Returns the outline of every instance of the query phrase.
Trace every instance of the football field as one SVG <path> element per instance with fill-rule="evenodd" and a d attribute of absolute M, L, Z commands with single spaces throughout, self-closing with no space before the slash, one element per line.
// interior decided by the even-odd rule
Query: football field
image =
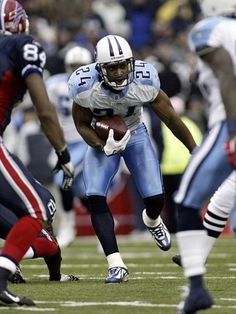
<path fill-rule="evenodd" d="M 181 269 L 172 262 L 171 257 L 177 253 L 176 241 L 168 252 L 163 252 L 158 249 L 149 235 L 142 236 L 120 236 L 118 239 L 123 258 L 129 269 L 130 276 L 127 283 L 115 285 L 105 285 L 104 280 L 107 274 L 107 261 L 99 250 L 95 237 L 80 237 L 69 247 L 62 250 L 63 257 L 62 272 L 66 274 L 72 274 L 80 276 L 80 281 L 63 283 L 55 282 L 48 282 L 47 269 L 42 259 L 24 261 L 21 266 L 26 280 L 26 284 L 17 285 L 9 284 L 9 288 L 12 292 L 32 298 L 36 302 L 36 307 L 22 307 L 16 308 L 0 307 L 0 313 L 43 313 L 114 314 L 174 314 L 177 305 L 181 299 L 180 295 L 186 282 Z M 208 261 L 208 271 L 206 277 L 206 282 L 213 295 L 215 304 L 213 308 L 199 313 L 231 314 L 236 312 L 236 239 L 222 238 L 217 243 Z"/>

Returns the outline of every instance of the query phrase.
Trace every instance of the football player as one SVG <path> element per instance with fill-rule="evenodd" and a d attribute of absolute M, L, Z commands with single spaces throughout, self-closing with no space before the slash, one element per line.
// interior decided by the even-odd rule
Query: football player
<path fill-rule="evenodd" d="M 204 226 L 207 231 L 207 237 L 205 240 L 202 254 L 205 261 L 206 262 L 208 256 L 216 241 L 224 230 L 225 226 L 230 215 L 236 204 L 236 171 L 233 171 L 230 175 L 220 186 L 211 198 L 206 212 L 204 216 L 203 223 Z M 180 266 L 182 266 L 181 258 L 180 255 L 176 255 L 171 259 Z"/>
<path fill-rule="evenodd" d="M 29 23 L 25 10 L 16 0 L 0 0 L 0 95 L 0 181 L 1 185 L 0 198 L 0 203 L 15 214 L 19 218 L 8 234 L 0 256 L 0 300 L 1 304 L 26 305 L 34 305 L 33 300 L 15 295 L 7 289 L 7 280 L 10 274 L 15 272 L 17 266 L 42 229 L 43 222 L 47 222 L 56 210 L 53 197 L 43 186 L 36 181 L 19 160 L 7 150 L 2 140 L 3 133 L 10 121 L 13 108 L 21 101 L 27 89 L 28 90 L 40 121 L 42 129 L 57 153 L 58 161 L 54 171 L 64 171 L 64 188 L 70 188 L 73 180 L 73 168 L 63 134 L 54 107 L 50 104 L 42 77 L 43 70 L 45 63 L 45 53 L 40 44 L 28 35 Z"/>
<path fill-rule="evenodd" d="M 178 231 L 176 236 L 185 276 L 189 279 L 190 284 L 189 291 L 184 301 L 180 304 L 178 313 L 194 313 L 199 310 L 211 307 L 213 303 L 211 295 L 205 287 L 203 277 L 205 270 L 205 249 L 209 244 L 207 232 L 204 228 L 200 214 L 200 210 L 205 203 L 236 167 L 236 108 L 235 104 L 236 94 L 236 58 L 235 53 L 236 29 L 236 22 L 234 17 L 236 12 L 236 0 L 217 0 L 203 0 L 199 2 L 203 13 L 205 17 L 195 25 L 189 35 L 189 41 L 191 49 L 198 57 L 198 82 L 209 103 L 208 129 L 203 141 L 192 157 L 184 173 L 178 190 L 175 196 L 175 201 L 178 206 Z M 207 227 L 213 229 L 213 223 L 220 220 L 218 216 L 214 222 L 214 216 L 209 214 L 206 218 L 208 220 Z"/>
<path fill-rule="evenodd" d="M 72 101 L 69 97 L 68 92 L 68 87 L 67 82 L 73 71 L 82 65 L 88 64 L 92 62 L 92 56 L 89 50 L 83 47 L 76 46 L 69 49 L 66 54 L 64 62 L 65 62 L 66 73 L 57 74 L 48 78 L 46 82 L 46 86 L 50 101 L 52 102 L 56 109 L 60 123 L 64 131 L 66 141 L 71 157 L 71 161 L 74 167 L 75 173 L 75 177 L 71 190 L 65 190 L 62 188 L 63 180 L 62 173 L 56 174 L 54 181 L 59 189 L 63 206 L 63 211 L 61 212 L 59 228 L 58 229 L 57 240 L 61 248 L 69 245 L 75 238 L 76 234 L 75 224 L 74 205 L 73 203 L 75 195 L 80 200 L 82 205 L 86 207 L 85 190 L 82 172 L 82 162 L 88 146 L 78 133 L 73 122 L 72 113 Z"/>
<path fill-rule="evenodd" d="M 114 35 L 108 35 L 99 40 L 95 48 L 96 62 L 86 66 L 81 67 L 73 73 L 68 82 L 70 94 L 73 99 L 73 106 L 72 113 L 77 130 L 89 146 L 86 153 L 83 171 L 85 180 L 86 191 L 92 223 L 97 236 L 102 246 L 108 262 L 108 275 L 104 283 L 115 284 L 127 281 L 128 277 L 128 270 L 120 255 L 114 231 L 114 221 L 107 203 L 107 192 L 111 181 L 118 170 L 121 157 L 123 158 L 143 198 L 145 206 L 143 213 L 143 220 L 159 248 L 165 251 L 171 247 L 170 235 L 160 216 L 164 201 L 164 194 L 159 163 L 145 126 L 142 122 L 142 108 L 145 103 L 149 102 L 153 110 L 180 140 L 191 153 L 196 145 L 194 140 L 189 131 L 174 110 L 167 95 L 160 89 L 160 82 L 157 71 L 151 64 L 138 60 L 134 60 L 132 51 L 128 43 L 124 38 Z M 122 117 L 129 129 L 120 141 L 114 140 L 112 128 L 106 142 L 97 136 L 92 124 L 95 120 L 104 116 L 118 115 Z"/>

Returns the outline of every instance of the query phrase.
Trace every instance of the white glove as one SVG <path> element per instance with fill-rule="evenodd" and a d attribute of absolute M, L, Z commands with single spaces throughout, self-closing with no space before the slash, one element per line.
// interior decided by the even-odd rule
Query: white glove
<path fill-rule="evenodd" d="M 109 156 L 115 154 L 124 150 L 131 136 L 130 132 L 128 129 L 125 134 L 121 140 L 117 141 L 114 138 L 114 131 L 115 130 L 111 129 L 109 130 L 109 134 L 105 145 L 103 149 L 106 155 Z"/>

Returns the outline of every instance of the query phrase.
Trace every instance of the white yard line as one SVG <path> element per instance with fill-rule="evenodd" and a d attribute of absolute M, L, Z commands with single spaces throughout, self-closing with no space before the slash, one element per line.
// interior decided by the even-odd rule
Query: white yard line
<path fill-rule="evenodd" d="M 36 305 L 53 304 L 51 305 L 56 304 L 61 307 L 82 307 L 107 306 L 133 307 L 152 308 L 177 308 L 178 304 L 158 304 L 150 303 L 139 301 L 133 301 L 129 302 L 125 301 L 109 302 L 88 302 L 66 301 L 67 302 L 59 301 L 43 301 L 37 300 L 39 301 L 35 301 Z M 57 310 L 56 308 L 50 307 L 45 308 L 41 307 L 18 307 L 2 306 L 4 307 L 0 307 L 0 313 L 2 309 L 3 310 L 8 310 L 27 311 L 37 312 L 50 311 L 52 312 Z M 223 308 L 232 309 L 236 309 L 236 305 L 228 305 L 224 306 L 218 305 L 214 305 L 213 308 L 218 309 L 225 309 Z M 220 300 L 225 301 L 235 301 L 236 303 L 236 298 L 220 298 Z"/>
<path fill-rule="evenodd" d="M 40 312 L 51 311 L 49 312 L 56 311 L 56 308 L 45 308 L 31 307 L 27 307 L 21 306 L 17 307 L 13 306 L 15 307 L 5 306 L 1 306 L 0 309 L 0 313 L 2 309 L 3 311 L 8 310 L 21 311 L 25 311 Z"/>
<path fill-rule="evenodd" d="M 82 307 L 107 306 L 120 306 L 122 307 L 127 306 L 132 307 L 163 308 L 176 308 L 178 304 L 156 304 L 138 301 L 133 301 L 129 302 L 125 301 L 109 302 L 85 302 L 69 301 L 63 302 L 65 301 L 41 301 L 37 300 L 39 301 L 35 301 L 36 305 L 51 304 L 56 304 L 62 307 Z M 32 311 L 36 312 L 49 311 L 54 311 L 57 309 L 48 307 L 48 308 L 31 307 L 27 307 L 23 306 L 18 307 L 2 306 L 1 308 L 0 306 L 0 311 L 3 310 L 8 310 L 8 309 L 21 311 Z M 218 309 L 228 308 L 229 309 L 236 309 L 236 305 L 227 305 L 223 306 L 219 305 L 214 305 L 213 308 Z M 236 298 L 220 298 L 221 301 L 235 301 L 236 303 Z"/>

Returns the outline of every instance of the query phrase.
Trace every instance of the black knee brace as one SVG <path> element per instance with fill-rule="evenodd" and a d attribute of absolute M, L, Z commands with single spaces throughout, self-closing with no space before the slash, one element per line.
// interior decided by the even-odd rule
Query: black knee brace
<path fill-rule="evenodd" d="M 106 198 L 105 196 L 93 195 L 92 195 L 87 197 L 89 209 L 90 213 L 92 214 L 96 213 L 97 214 L 101 213 L 110 212 L 109 208 L 107 204 Z"/>
<path fill-rule="evenodd" d="M 89 211 L 88 198 L 86 197 L 80 197 L 80 201 L 85 208 Z"/>
<path fill-rule="evenodd" d="M 143 199 L 146 208 L 146 212 L 149 218 L 150 217 L 151 219 L 155 219 L 159 216 L 164 205 L 164 194 L 160 194 L 158 195 L 157 195 L 149 197 Z"/>

